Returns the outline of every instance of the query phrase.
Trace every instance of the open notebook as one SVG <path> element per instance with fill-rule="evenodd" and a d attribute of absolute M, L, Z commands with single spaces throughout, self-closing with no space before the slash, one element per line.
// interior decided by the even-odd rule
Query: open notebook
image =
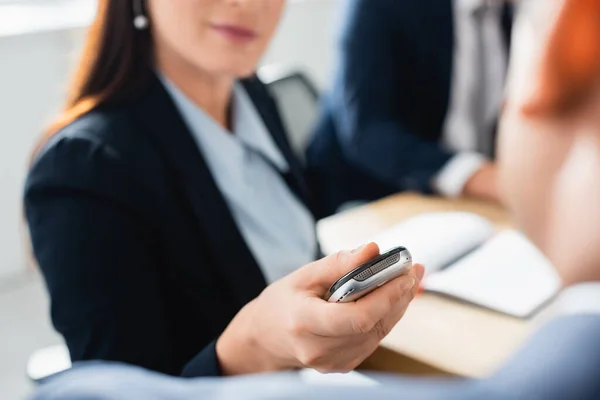
<path fill-rule="evenodd" d="M 523 234 L 514 230 L 496 231 L 492 223 L 476 215 L 468 213 L 432 213 L 414 217 L 384 232 L 373 239 L 383 250 L 399 245 L 405 246 L 412 253 L 414 261 L 425 265 L 427 274 L 424 280 L 425 290 L 446 295 L 503 313 L 522 318 L 530 316 L 557 294 L 560 283 L 552 265 L 535 246 L 531 244 Z"/>

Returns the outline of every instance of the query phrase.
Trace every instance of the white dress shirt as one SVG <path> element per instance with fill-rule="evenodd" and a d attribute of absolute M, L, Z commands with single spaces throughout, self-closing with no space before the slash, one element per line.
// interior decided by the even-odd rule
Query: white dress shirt
<path fill-rule="evenodd" d="M 550 303 L 550 304 L 533 317 L 533 325 L 538 326 L 543 325 L 554 319 L 568 316 L 581 315 L 595 315 L 600 316 L 600 281 L 598 282 L 590 282 L 577 284 L 564 288 Z"/>
<path fill-rule="evenodd" d="M 498 115 L 503 95 L 508 56 L 503 37 L 502 24 L 502 4 L 496 0 L 453 0 L 454 14 L 455 40 L 450 105 L 443 130 L 442 143 L 447 150 L 457 153 L 442 169 L 435 178 L 433 183 L 435 188 L 440 194 L 450 197 L 455 197 L 461 194 L 464 186 L 486 160 L 485 156 L 477 152 L 479 135 L 491 135 L 494 122 Z M 479 118 L 490 126 L 485 132 L 480 132 L 476 122 Z M 476 95 L 483 80 L 485 87 L 485 94 L 481 100 Z M 473 115 L 473 101 L 482 102 L 477 115 Z M 485 13 L 478 17 L 474 14 L 487 5 Z M 477 18 L 481 18 L 481 29 L 478 28 Z M 483 57 L 486 67 L 482 67 L 480 61 Z M 479 40 L 483 40 L 482 47 L 479 46 Z"/>
<path fill-rule="evenodd" d="M 217 185 L 224 197 L 236 223 L 255 258 L 267 282 L 272 283 L 300 267 L 313 261 L 317 254 L 317 243 L 314 217 L 288 186 L 280 174 L 289 171 L 289 166 L 264 124 L 252 101 L 241 84 L 235 83 L 232 98 L 232 110 L 233 132 L 227 131 L 187 97 L 183 92 L 165 77 L 161 76 L 162 81 L 173 99 L 204 157 Z"/>
<path fill-rule="evenodd" d="M 586 314 L 600 314 L 600 282 L 589 282 L 575 285 L 565 288 L 559 295 L 552 308 L 555 315 Z"/>

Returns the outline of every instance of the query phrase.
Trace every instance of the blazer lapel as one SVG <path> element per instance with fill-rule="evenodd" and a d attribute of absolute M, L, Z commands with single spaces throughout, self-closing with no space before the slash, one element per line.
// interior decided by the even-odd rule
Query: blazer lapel
<path fill-rule="evenodd" d="M 222 194 L 218 188 L 202 155 L 193 139 L 192 135 L 165 89 L 156 76 L 153 76 L 146 92 L 137 98 L 132 106 L 136 119 L 146 128 L 157 147 L 163 154 L 168 164 L 172 169 L 177 182 L 187 198 L 200 227 L 215 253 L 217 264 L 213 267 L 218 268 L 236 296 L 237 296 L 242 306 L 255 298 L 266 287 L 266 283 L 258 265 L 240 232 Z"/>
<path fill-rule="evenodd" d="M 263 83 L 255 76 L 254 76 L 243 81 L 244 86 L 250 97 L 255 105 L 269 132 L 288 163 L 290 170 L 283 177 L 287 184 L 290 188 L 306 206 L 316 220 L 318 215 L 317 210 L 317 206 L 314 199 L 311 195 L 310 189 L 304 172 L 304 168 L 292 149 L 287 138 L 285 127 L 277 111 L 277 106 Z M 318 242 L 315 259 L 322 258 L 324 255 Z"/>
<path fill-rule="evenodd" d="M 303 172 L 303 168 L 297 158 L 288 142 L 283 123 L 276 111 L 277 109 L 276 104 L 264 86 L 256 76 L 247 79 L 242 82 L 245 88 L 256 107 L 268 130 L 282 154 L 288 163 L 290 169 L 288 174 L 284 174 L 284 179 L 290 188 L 309 209 L 315 215 L 315 209 L 310 194 L 309 188 Z"/>

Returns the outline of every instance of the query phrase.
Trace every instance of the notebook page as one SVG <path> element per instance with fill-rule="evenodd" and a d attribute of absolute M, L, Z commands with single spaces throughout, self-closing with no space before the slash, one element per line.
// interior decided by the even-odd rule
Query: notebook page
<path fill-rule="evenodd" d="M 529 316 L 559 292 L 560 281 L 552 265 L 536 247 L 520 232 L 513 230 L 507 230 L 499 233 L 491 240 L 472 253 L 441 272 L 428 276 L 424 282 L 426 290 L 445 294 L 510 315 L 523 318 Z"/>
<path fill-rule="evenodd" d="M 381 233 L 372 240 L 379 245 L 381 252 L 396 246 L 404 246 L 409 250 L 415 263 L 425 264 L 427 274 L 438 270 L 456 260 L 482 244 L 494 234 L 495 228 L 491 222 L 475 214 L 463 212 L 437 212 L 435 213 L 426 213 L 409 219 Z"/>

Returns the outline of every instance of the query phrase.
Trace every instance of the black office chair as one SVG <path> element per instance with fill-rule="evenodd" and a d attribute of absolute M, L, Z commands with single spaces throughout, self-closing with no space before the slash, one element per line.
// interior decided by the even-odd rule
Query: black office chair
<path fill-rule="evenodd" d="M 297 69 L 292 69 L 276 65 L 271 65 L 260 68 L 259 75 L 262 81 L 267 85 L 268 89 L 277 102 L 281 116 L 286 127 L 291 146 L 300 160 L 305 160 L 305 152 L 310 142 L 318 114 L 318 106 L 319 92 L 307 75 Z"/>

